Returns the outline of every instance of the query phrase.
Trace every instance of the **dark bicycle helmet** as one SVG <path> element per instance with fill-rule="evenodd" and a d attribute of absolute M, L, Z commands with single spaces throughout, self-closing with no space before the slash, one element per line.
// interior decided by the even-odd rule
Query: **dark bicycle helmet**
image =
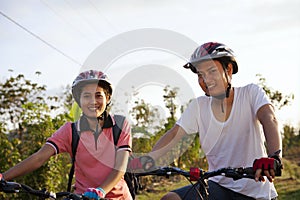
<path fill-rule="evenodd" d="M 198 73 L 194 65 L 197 63 L 207 60 L 218 60 L 222 62 L 222 59 L 228 57 L 233 65 L 233 74 L 237 73 L 238 71 L 238 67 L 237 62 L 236 62 L 234 53 L 230 48 L 225 45 L 221 43 L 213 42 L 210 42 L 203 44 L 197 48 L 191 56 L 190 61 L 182 67 L 191 69 L 194 73 Z"/>
<path fill-rule="evenodd" d="M 102 82 L 107 85 L 109 92 L 110 96 L 112 95 L 113 89 L 112 85 L 109 80 L 107 76 L 107 75 L 100 71 L 93 70 L 90 70 L 82 72 L 74 79 L 72 86 L 72 94 L 76 102 L 80 105 L 80 99 L 81 87 L 89 83 L 97 83 Z"/>

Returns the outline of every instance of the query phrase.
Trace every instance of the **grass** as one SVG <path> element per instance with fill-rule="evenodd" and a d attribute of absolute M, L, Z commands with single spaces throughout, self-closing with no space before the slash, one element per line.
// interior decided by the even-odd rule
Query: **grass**
<path fill-rule="evenodd" d="M 277 177 L 274 182 L 276 188 L 279 195 L 278 200 L 296 200 L 300 199 L 300 167 L 292 162 L 287 160 L 283 160 L 284 165 L 284 169 L 281 177 Z M 159 199 L 170 190 L 186 185 L 189 183 L 186 179 L 183 179 L 179 177 L 175 177 L 171 179 L 169 179 L 158 177 L 150 177 L 144 182 L 147 182 L 147 188 L 139 192 L 136 199 L 139 200 L 155 200 Z M 142 182 L 142 185 L 146 184 Z"/>
<path fill-rule="evenodd" d="M 299 200 L 300 198 L 300 181 L 296 179 L 286 179 L 281 181 L 281 180 L 276 182 L 275 185 L 279 195 L 278 199 L 281 200 Z"/>
<path fill-rule="evenodd" d="M 158 177 L 150 177 L 146 182 L 152 184 L 147 184 L 147 188 L 146 188 L 143 190 L 139 191 L 139 193 L 137 196 L 136 200 L 150 200 L 148 199 L 154 200 L 159 199 L 165 194 L 169 191 L 173 190 L 174 189 L 179 188 L 188 184 L 189 184 L 188 180 L 185 179 L 181 177 L 173 177 L 169 179 Z"/>
<path fill-rule="evenodd" d="M 279 200 L 295 200 L 300 199 L 300 167 L 297 165 L 288 160 L 284 160 L 284 169 L 281 177 L 277 178 L 274 183 L 276 188 L 279 195 Z"/>

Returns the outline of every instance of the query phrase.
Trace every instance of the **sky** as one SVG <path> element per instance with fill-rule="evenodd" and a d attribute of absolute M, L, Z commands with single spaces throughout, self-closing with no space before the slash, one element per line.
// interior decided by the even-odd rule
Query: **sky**
<path fill-rule="evenodd" d="M 133 92 L 130 83 L 139 93 L 138 97 L 157 104 L 162 101 L 159 97 L 164 93 L 160 90 L 167 84 L 177 85 L 182 88 L 180 95 L 183 99 L 203 94 L 198 85 L 196 76 L 182 68 L 195 48 L 205 42 L 214 41 L 226 44 L 235 52 L 239 67 L 239 71 L 233 78 L 233 85 L 238 86 L 258 82 L 257 74 L 261 74 L 266 80 L 268 86 L 287 95 L 294 94 L 295 98 L 291 105 L 277 112 L 280 122 L 299 126 L 300 120 L 300 81 L 299 77 L 300 71 L 299 49 L 300 43 L 300 0 L 253 0 L 249 1 L 227 0 L 206 1 L 198 0 L 155 0 L 151 1 L 139 0 L 125 0 L 121 1 L 109 0 L 104 1 L 88 0 L 25 0 L 21 1 L 13 0 L 0 0 L 0 81 L 6 80 L 10 75 L 23 74 L 28 78 L 46 86 L 49 93 L 60 91 L 62 87 L 72 83 L 78 73 L 91 66 L 99 68 L 107 73 L 120 91 L 125 92 L 132 100 Z M 40 76 L 35 75 L 36 71 L 42 72 Z"/>

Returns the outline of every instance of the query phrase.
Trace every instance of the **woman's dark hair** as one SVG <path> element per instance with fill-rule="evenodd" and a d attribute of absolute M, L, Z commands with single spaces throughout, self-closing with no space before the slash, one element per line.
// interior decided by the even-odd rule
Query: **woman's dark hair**
<path fill-rule="evenodd" d="M 102 80 L 98 81 L 98 86 L 102 88 L 103 88 L 105 94 L 109 99 L 110 101 L 112 94 L 111 88 L 110 85 L 105 81 L 100 81 Z M 79 93 L 78 91 L 79 97 L 80 98 L 84 85 L 85 87 L 87 84 L 91 84 L 93 82 L 88 83 L 90 82 L 82 84 L 78 87 Z"/>
<path fill-rule="evenodd" d="M 109 101 L 111 99 L 112 91 L 111 92 L 111 87 L 107 82 L 99 80 L 101 81 L 98 82 L 98 86 L 104 89 L 104 92 L 107 97 L 109 97 Z"/>

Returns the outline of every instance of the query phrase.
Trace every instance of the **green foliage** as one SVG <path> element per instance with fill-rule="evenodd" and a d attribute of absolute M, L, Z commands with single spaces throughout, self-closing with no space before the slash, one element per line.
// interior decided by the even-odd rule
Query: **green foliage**
<path fill-rule="evenodd" d="M 205 156 L 200 154 L 201 149 L 199 137 L 199 134 L 195 134 L 192 136 L 187 136 L 189 137 L 183 140 L 186 142 L 181 144 L 181 149 L 183 149 L 183 153 L 178 162 L 181 165 L 177 167 L 189 169 L 189 167 L 193 166 L 197 166 L 202 168 L 203 169 L 207 169 L 208 165 L 207 160 L 206 162 Z"/>
<path fill-rule="evenodd" d="M 283 155 L 286 159 L 293 160 L 296 164 L 300 165 L 300 131 L 297 132 L 294 127 L 288 126 L 290 125 L 285 125 L 283 129 Z"/>
<path fill-rule="evenodd" d="M 133 142 L 132 143 L 134 144 L 132 150 L 134 151 L 132 152 L 139 153 L 146 153 L 150 152 L 153 146 L 153 144 L 150 138 L 140 137 L 142 138 L 133 138 Z"/>
<path fill-rule="evenodd" d="M 267 95 L 270 99 L 272 103 L 277 109 L 281 109 L 283 107 L 288 105 L 293 101 L 294 97 L 294 95 L 292 94 L 287 95 L 283 95 L 280 91 L 272 89 L 270 86 L 267 86 L 266 81 L 266 79 L 259 74 L 255 75 L 258 77 L 259 77 L 259 81 L 258 85 L 260 85 L 266 93 Z"/>
<path fill-rule="evenodd" d="M 139 124 L 144 127 L 153 122 L 153 117 L 155 117 L 155 111 L 151 109 L 151 107 L 149 103 L 145 103 L 145 101 L 144 100 L 140 100 L 135 102 L 136 105 L 132 108 L 132 112 L 130 113 L 136 118 L 134 119 L 138 122 L 136 123 Z"/>
<path fill-rule="evenodd" d="M 70 93 L 65 92 L 63 97 L 60 98 L 55 96 L 49 97 L 45 96 L 46 87 L 33 83 L 20 74 L 15 77 L 11 77 L 3 83 L 0 83 L 0 116 L 1 120 L 0 127 L 0 157 L 1 173 L 37 151 L 44 145 L 47 138 L 64 123 L 71 118 L 67 112 L 72 102 Z M 66 189 L 67 183 L 66 177 L 68 173 L 68 167 L 70 159 L 66 159 L 66 155 L 61 155 L 52 158 L 39 169 L 25 176 L 15 179 L 36 189 L 45 187 L 49 190 L 54 191 L 61 191 Z M 0 199 L 13 198 L 30 199 L 29 195 L 21 194 L 6 194 L 0 193 Z M 56 117 L 51 117 L 52 112 L 54 112 L 63 107 L 65 112 L 56 115 Z"/>
<path fill-rule="evenodd" d="M 1 134 L 0 132 L 0 144 L 1 148 L 0 149 L 0 153 L 1 157 L 0 158 L 0 162 L 1 170 L 6 170 L 12 165 L 13 165 L 19 161 L 20 161 L 20 154 L 14 147 L 18 145 L 20 142 L 20 140 L 18 139 L 9 140 L 8 135 L 2 132 Z"/>
<path fill-rule="evenodd" d="M 175 115 L 178 107 L 175 102 L 176 102 L 176 98 L 178 93 L 179 88 L 175 87 L 175 88 L 170 89 L 170 86 L 166 86 L 164 89 L 165 95 L 163 96 L 166 108 L 169 109 L 170 115 L 169 120 L 171 121 L 175 121 L 176 119 Z"/>
<path fill-rule="evenodd" d="M 133 141 L 132 143 L 134 144 L 132 148 L 134 153 L 147 153 L 151 151 L 153 144 L 153 140 L 150 138 L 154 135 L 149 130 L 152 126 L 155 120 L 158 119 L 158 110 L 143 100 L 139 99 L 138 99 L 133 103 L 135 104 L 130 112 L 131 115 L 135 122 L 135 123 L 131 130 L 133 137 Z M 155 126 L 153 130 L 157 129 Z"/>
<path fill-rule="evenodd" d="M 152 133 L 149 130 L 151 126 L 154 130 L 158 128 L 154 127 L 153 128 L 153 123 L 159 118 L 159 114 L 157 109 L 152 106 L 151 104 L 147 103 L 144 100 L 138 99 L 133 103 L 135 104 L 130 112 L 131 115 L 134 120 L 134 125 L 132 128 L 132 133 L 133 137 L 136 137 L 136 135 L 141 135 L 141 137 L 147 137 L 145 138 L 151 137 Z"/>
<path fill-rule="evenodd" d="M 199 166 L 199 164 L 203 164 L 204 159 L 199 156 L 200 145 L 198 133 L 193 135 L 189 135 L 183 138 L 171 151 L 167 153 L 166 157 L 167 157 L 171 163 L 172 161 L 171 165 L 176 166 L 181 168 L 193 166 Z M 166 123 L 164 125 L 150 140 L 153 141 L 153 145 L 169 130 L 173 127 L 177 120 L 175 113 L 179 107 L 176 103 L 176 99 L 178 94 L 178 88 L 170 88 L 170 86 L 166 86 L 164 89 L 165 95 L 163 96 L 166 108 L 169 110 L 169 116 Z M 158 160 L 157 162 L 159 163 L 162 161 Z M 161 159 L 165 159 L 165 157 Z"/>
<path fill-rule="evenodd" d="M 75 119 L 73 120 L 75 121 L 79 119 L 81 115 L 82 112 L 78 104 L 76 103 L 78 102 L 74 102 L 72 105 L 72 106 L 70 110 L 70 114 L 71 118 Z"/>
<path fill-rule="evenodd" d="M 1 95 L 0 103 L 1 105 L 0 110 L 1 120 L 6 121 L 10 121 L 14 125 L 22 122 L 26 118 L 34 117 L 33 114 L 36 117 L 41 117 L 41 111 L 45 109 L 45 101 L 44 96 L 45 86 L 40 86 L 35 83 L 33 83 L 29 80 L 25 79 L 24 75 L 21 74 L 15 77 L 11 77 L 4 83 L 0 83 L 0 97 Z"/>
<path fill-rule="evenodd" d="M 279 195 L 279 200 L 287 200 L 300 199 L 300 166 L 296 164 L 291 160 L 283 159 L 284 171 L 283 169 L 282 175 L 281 177 L 277 177 L 275 180 L 275 186 Z"/>
<path fill-rule="evenodd" d="M 45 96 L 46 87 L 33 83 L 20 74 L 14 77 L 8 78 L 4 83 L 0 83 L 0 160 L 1 172 L 5 171 L 41 148 L 45 143 L 46 139 L 67 121 L 72 121 L 78 118 L 81 112 L 79 106 L 75 104 L 68 86 L 64 89 L 61 97 L 54 96 L 50 97 Z M 149 128 L 159 117 L 158 110 L 148 103 L 141 99 L 137 100 L 130 113 L 135 121 L 135 123 L 132 127 L 132 134 L 143 133 L 143 137 L 133 137 L 133 152 L 145 153 L 149 152 L 160 137 L 168 130 L 172 128 L 176 121 L 176 112 L 179 107 L 176 103 L 176 99 L 178 94 L 178 88 L 171 88 L 168 86 L 164 88 L 165 95 L 163 96 L 166 108 L 170 111 L 167 120 L 163 119 L 150 133 Z M 16 180 L 36 188 L 46 188 L 52 191 L 61 191 L 66 190 L 67 184 L 67 177 L 70 165 L 70 159 L 68 155 L 60 154 L 53 157 L 39 169 L 25 176 L 19 178 Z M 190 137 L 185 138 L 170 154 L 175 158 L 171 164 L 183 168 L 191 166 L 199 166 L 205 169 L 207 165 L 204 155 L 202 156 L 198 133 Z M 299 164 L 300 146 L 300 134 L 293 127 L 285 125 L 283 131 L 283 154 L 285 158 L 292 159 Z M 260 84 L 272 101 L 275 106 L 279 109 L 289 104 L 293 99 L 293 95 L 284 95 L 278 91 L 274 90 L 267 86 L 264 78 L 260 77 Z M 31 197 L 19 195 L 9 194 L 10 199 L 16 197 L 23 199 L 28 199 Z M 7 199 L 9 195 L 0 193 L 0 199 Z M 291 168 L 291 173 L 295 169 Z M 60 113 L 56 112 L 60 109 Z"/>

